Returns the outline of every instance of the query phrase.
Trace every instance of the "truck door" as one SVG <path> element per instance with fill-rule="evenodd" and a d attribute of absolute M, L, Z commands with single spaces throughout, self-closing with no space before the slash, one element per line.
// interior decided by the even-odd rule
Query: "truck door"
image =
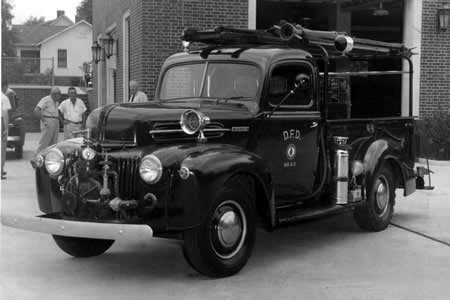
<path fill-rule="evenodd" d="M 272 173 L 277 205 L 283 205 L 299 202 L 299 197 L 310 195 L 313 191 L 316 175 L 318 156 L 318 138 L 320 119 L 320 114 L 317 107 L 316 91 L 318 82 L 312 65 L 308 62 L 286 63 L 278 65 L 272 70 L 263 106 L 265 119 L 262 123 L 262 129 L 257 151 L 266 161 Z M 296 82 L 296 78 L 303 78 L 303 83 L 294 93 L 290 93 Z"/>

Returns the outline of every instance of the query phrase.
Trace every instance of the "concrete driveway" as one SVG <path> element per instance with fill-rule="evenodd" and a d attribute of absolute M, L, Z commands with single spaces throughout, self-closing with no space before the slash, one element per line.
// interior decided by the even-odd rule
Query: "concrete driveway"
<path fill-rule="evenodd" d="M 293 225 L 270 232 L 259 230 L 255 250 L 248 263 L 240 273 L 230 278 L 214 280 L 201 276 L 191 269 L 184 259 L 180 250 L 182 242 L 160 239 L 137 242 L 116 242 L 106 254 L 95 258 L 79 259 L 70 257 L 57 248 L 50 236 L 1 226 L 0 281 L 0 299 L 213 299 L 414 299 L 450 299 L 450 166 L 432 166 L 434 191 L 419 191 L 405 199 L 399 190 L 392 224 L 387 230 L 377 233 L 364 233 L 356 226 L 350 213 L 316 221 Z M 36 147 L 39 134 L 27 134 L 23 160 L 8 159 L 6 163 L 7 179 L 1 182 L 1 213 L 16 212 L 34 215 L 40 214 L 36 202 L 33 170 L 28 162 Z"/>

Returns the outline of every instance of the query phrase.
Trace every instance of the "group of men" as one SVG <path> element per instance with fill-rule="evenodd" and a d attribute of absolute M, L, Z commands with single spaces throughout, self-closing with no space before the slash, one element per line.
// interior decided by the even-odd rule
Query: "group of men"
<path fill-rule="evenodd" d="M 35 155 L 44 149 L 58 142 L 60 123 L 64 123 L 64 140 L 73 138 L 77 136 L 78 132 L 85 128 L 86 120 L 86 107 L 83 101 L 77 97 L 76 87 L 71 87 L 67 90 L 69 98 L 60 103 L 61 97 L 61 90 L 57 87 L 53 87 L 49 95 L 42 98 L 37 105 L 34 110 L 35 115 L 40 119 L 41 138 Z M 2 79 L 2 122 L 1 167 L 2 173 L 1 178 L 6 180 L 6 173 L 4 170 L 4 165 L 6 157 L 6 150 L 8 131 L 8 113 L 11 108 L 11 103 L 7 95 L 9 92 L 7 81 Z M 139 83 L 133 79 L 130 83 L 130 97 L 128 102 L 132 103 L 148 101 L 147 95 L 139 90 Z"/>
<path fill-rule="evenodd" d="M 64 140 L 76 137 L 77 133 L 85 128 L 86 117 L 85 113 L 87 109 L 83 101 L 77 97 L 76 87 L 70 87 L 68 90 L 68 94 L 69 98 L 63 101 L 59 104 L 61 97 L 61 90 L 57 87 L 53 87 L 50 92 L 50 95 L 42 98 L 37 105 L 34 111 L 35 115 L 40 119 L 40 127 L 42 135 L 37 149 L 36 154 L 49 146 L 57 143 L 59 131 L 60 123 L 64 123 Z"/>
<path fill-rule="evenodd" d="M 68 92 L 69 98 L 59 103 L 61 96 L 60 88 L 54 87 L 51 90 L 50 95 L 41 99 L 34 110 L 35 114 L 40 120 L 40 125 L 42 134 L 36 154 L 51 145 L 56 144 L 58 140 L 59 126 L 60 122 L 64 122 L 64 138 L 65 140 L 73 138 L 77 136 L 77 132 L 85 128 L 86 118 L 86 107 L 83 101 L 77 97 L 76 89 L 73 87 L 69 87 Z M 144 102 L 148 101 L 147 95 L 139 90 L 139 85 L 137 81 L 133 80 L 130 83 L 130 97 L 129 102 Z"/>

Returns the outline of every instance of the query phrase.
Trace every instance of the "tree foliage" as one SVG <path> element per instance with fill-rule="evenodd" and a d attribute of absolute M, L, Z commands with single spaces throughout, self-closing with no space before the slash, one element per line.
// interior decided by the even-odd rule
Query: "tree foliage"
<path fill-rule="evenodd" d="M 12 22 L 13 16 L 11 10 L 12 10 L 12 6 L 9 0 L 2 0 L 1 14 L 2 16 L 2 56 L 15 56 L 15 52 L 13 46 L 12 46 L 15 38 L 12 29 Z"/>
<path fill-rule="evenodd" d="M 35 17 L 31 16 L 28 18 L 29 19 L 25 21 L 23 25 L 37 25 L 45 22 L 45 17 L 41 16 L 42 17 Z"/>
<path fill-rule="evenodd" d="M 429 158 L 433 159 L 442 160 L 450 160 L 450 105 L 446 106 L 445 104 L 438 103 L 438 109 L 434 110 L 431 116 L 425 117 L 425 132 L 424 137 L 426 141 L 426 146 L 428 150 L 426 154 Z M 444 102 L 450 103 L 449 101 L 444 101 Z"/>
<path fill-rule="evenodd" d="M 93 12 L 92 0 L 82 0 L 80 4 L 77 8 L 76 20 L 78 21 L 80 20 L 84 20 L 91 24 L 92 24 L 92 10 Z"/>

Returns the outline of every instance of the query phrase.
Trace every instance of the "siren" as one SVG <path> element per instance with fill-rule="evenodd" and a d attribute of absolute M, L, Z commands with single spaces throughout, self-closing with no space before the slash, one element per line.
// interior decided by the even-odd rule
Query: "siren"
<path fill-rule="evenodd" d="M 351 51 L 353 48 L 354 44 L 354 40 L 350 37 L 342 35 L 338 35 L 335 39 L 334 41 L 334 45 L 336 50 L 343 53 L 347 53 Z"/>
<path fill-rule="evenodd" d="M 290 40 L 297 34 L 301 36 L 302 32 L 298 29 L 293 26 L 293 25 L 289 23 L 284 23 L 280 28 L 280 37 L 284 40 Z"/>

